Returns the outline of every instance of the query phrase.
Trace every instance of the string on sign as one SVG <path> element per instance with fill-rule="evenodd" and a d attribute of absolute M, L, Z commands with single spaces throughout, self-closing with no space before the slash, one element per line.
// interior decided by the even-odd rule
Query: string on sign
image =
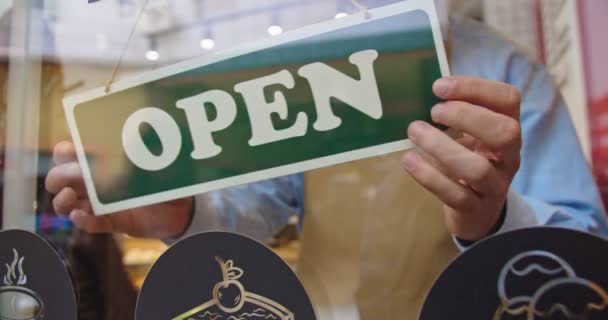
<path fill-rule="evenodd" d="M 105 85 L 104 90 L 107 95 L 110 91 L 110 88 L 115 79 L 118 69 L 119 69 L 127 49 L 132 39 L 137 26 L 145 9 L 147 5 L 149 0 L 144 0 L 137 16 L 134 24 L 127 39 L 127 41 L 123 48 L 118 60 L 115 65 L 112 72 L 111 76 L 109 80 Z"/>
<path fill-rule="evenodd" d="M 365 18 L 367 19 L 371 18 L 371 15 L 369 11 L 366 6 L 362 5 L 358 0 L 350 0 L 353 5 L 354 6 L 360 11 L 364 14 Z"/>

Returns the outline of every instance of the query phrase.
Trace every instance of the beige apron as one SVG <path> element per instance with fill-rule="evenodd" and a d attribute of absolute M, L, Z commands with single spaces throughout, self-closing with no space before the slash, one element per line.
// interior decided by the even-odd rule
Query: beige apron
<path fill-rule="evenodd" d="M 305 175 L 305 211 L 301 253 L 297 271 L 313 301 L 320 320 L 357 319 L 416 319 L 426 294 L 439 274 L 458 253 L 450 235 L 444 226 L 441 204 L 430 194 L 417 185 L 415 181 L 401 169 L 399 162 L 402 152 L 316 170 Z"/>

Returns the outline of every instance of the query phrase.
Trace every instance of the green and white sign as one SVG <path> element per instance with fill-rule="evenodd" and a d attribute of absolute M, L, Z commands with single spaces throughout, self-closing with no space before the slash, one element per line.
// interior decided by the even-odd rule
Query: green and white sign
<path fill-rule="evenodd" d="M 432 82 L 449 73 L 439 22 L 432 0 L 411 0 L 368 11 L 369 15 L 359 14 L 308 27 L 243 48 L 187 61 L 116 83 L 108 95 L 101 88 L 64 100 L 65 111 L 81 165 L 90 199 L 97 214 L 101 214 L 174 199 L 205 192 L 402 150 L 413 146 L 405 137 L 408 124 L 416 120 L 430 121 L 430 109 L 439 101 L 432 93 Z"/>

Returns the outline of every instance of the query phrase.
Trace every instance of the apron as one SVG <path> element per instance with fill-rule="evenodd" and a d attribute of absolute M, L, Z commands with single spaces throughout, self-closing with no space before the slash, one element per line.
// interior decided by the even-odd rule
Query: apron
<path fill-rule="evenodd" d="M 297 267 L 297 272 L 310 296 L 320 320 L 357 319 L 367 320 L 378 319 L 416 319 L 428 291 L 439 274 L 458 253 L 451 236 L 444 225 L 441 203 L 432 195 L 419 186 L 399 165 L 403 152 L 393 154 L 357 161 L 312 171 L 305 175 L 305 210 L 300 257 Z"/>

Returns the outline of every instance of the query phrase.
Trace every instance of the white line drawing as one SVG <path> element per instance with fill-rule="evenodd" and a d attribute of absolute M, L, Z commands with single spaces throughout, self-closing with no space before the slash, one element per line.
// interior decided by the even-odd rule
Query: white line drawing
<path fill-rule="evenodd" d="M 11 263 L 5 263 L 6 273 L 3 277 L 3 286 L 0 287 L 0 320 L 44 320 L 44 303 L 37 293 L 25 287 L 27 283 L 28 279 L 27 275 L 23 272 L 23 265 L 25 257 L 20 257 L 17 250 L 13 247 L 13 253 L 14 257 Z"/>
<path fill-rule="evenodd" d="M 605 312 L 608 316 L 608 295 L 604 289 L 591 281 L 580 278 L 570 264 L 555 254 L 545 251 L 536 250 L 521 253 L 510 259 L 502 268 L 498 278 L 498 295 L 500 303 L 492 319 L 496 320 L 507 319 L 524 319 L 528 320 L 543 319 L 549 319 L 558 314 L 569 319 L 588 319 L 588 315 L 593 312 Z M 553 294 L 557 292 L 573 292 L 573 290 L 583 290 L 589 297 L 593 296 L 596 301 L 587 301 L 582 308 L 576 308 L 583 313 L 577 313 L 568 306 L 576 301 L 569 301 L 567 297 L 576 297 L 576 294 Z M 556 297 L 563 297 L 564 301 L 556 301 Z M 525 284 L 526 289 L 522 289 L 521 283 Z"/>
<path fill-rule="evenodd" d="M 14 259 L 10 266 L 7 264 L 5 264 L 7 271 L 4 277 L 3 281 L 4 285 L 10 286 L 15 285 L 25 285 L 27 282 L 27 276 L 23 272 L 23 268 L 22 268 L 24 257 L 19 258 L 18 252 L 13 247 Z M 17 277 L 16 268 L 18 263 L 18 275 Z M 15 282 L 12 280 L 15 279 Z"/>
<path fill-rule="evenodd" d="M 603 311 L 604 315 L 608 315 L 608 295 L 605 290 L 598 285 L 588 280 L 577 278 L 561 278 L 549 282 L 540 288 L 532 299 L 528 314 L 528 319 L 532 320 L 537 319 L 552 319 L 557 316 L 565 317 L 567 319 L 588 319 L 590 313 L 596 311 L 600 312 Z M 578 314 L 569 308 L 565 303 L 552 301 L 547 309 L 539 306 L 544 297 L 557 293 L 555 296 L 560 296 L 561 292 L 573 291 L 573 287 L 577 291 L 585 292 L 589 293 L 597 299 L 597 301 L 587 301 L 581 309 L 581 313 Z"/>
<path fill-rule="evenodd" d="M 242 277 L 244 273 L 242 269 L 235 266 L 233 260 L 224 261 L 221 257 L 215 257 L 222 270 L 223 279 L 214 286 L 212 290 L 212 299 L 172 319 L 173 320 L 185 320 L 193 318 L 201 320 L 243 320 L 258 319 L 281 320 L 295 320 L 293 313 L 289 310 L 275 301 L 251 292 L 247 292 L 241 282 L 237 281 Z"/>

